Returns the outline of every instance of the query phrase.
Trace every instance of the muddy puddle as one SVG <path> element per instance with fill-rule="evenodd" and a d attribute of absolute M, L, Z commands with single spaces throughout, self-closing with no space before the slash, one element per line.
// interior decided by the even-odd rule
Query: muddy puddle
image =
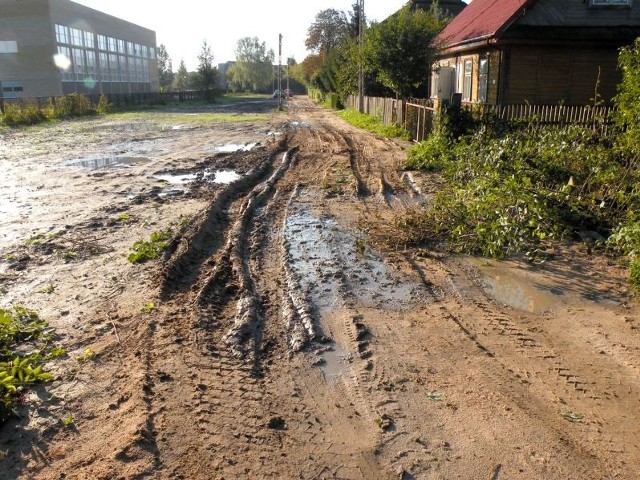
<path fill-rule="evenodd" d="M 470 258 L 466 260 L 477 270 L 480 275 L 479 282 L 485 293 L 498 302 L 515 309 L 533 313 L 541 313 L 565 304 L 573 304 L 588 301 L 613 305 L 619 305 L 622 301 L 615 296 L 587 287 L 575 278 L 561 276 L 553 277 L 543 271 L 537 272 L 524 269 L 515 268 L 511 265 L 491 260 Z"/>
<path fill-rule="evenodd" d="M 66 163 L 65 166 L 72 167 L 78 167 L 93 170 L 113 168 L 128 168 L 139 164 L 151 162 L 151 159 L 147 157 L 137 156 L 114 156 L 110 157 L 94 158 L 73 160 Z"/>
<path fill-rule="evenodd" d="M 229 184 L 241 178 L 240 174 L 233 170 L 221 170 L 213 171 L 206 170 L 202 171 L 189 173 L 163 173 L 154 175 L 154 178 L 172 185 L 185 185 L 198 180 L 202 180 L 216 184 Z"/>
<path fill-rule="evenodd" d="M 254 142 L 255 143 L 235 144 L 231 144 L 217 145 L 211 146 L 206 149 L 208 151 L 213 151 L 219 153 L 228 153 L 243 152 L 247 152 L 253 149 L 258 143 Z"/>
<path fill-rule="evenodd" d="M 289 210 L 289 215 L 285 224 L 284 234 L 288 244 L 292 267 L 301 279 L 302 289 L 310 294 L 310 299 L 320 313 L 353 301 L 357 302 L 366 307 L 381 308 L 394 311 L 404 311 L 429 298 L 428 294 L 421 285 L 389 269 L 377 252 L 366 245 L 365 241 L 342 229 L 335 219 L 329 216 L 317 216 L 309 211 L 304 204 L 293 202 Z"/>

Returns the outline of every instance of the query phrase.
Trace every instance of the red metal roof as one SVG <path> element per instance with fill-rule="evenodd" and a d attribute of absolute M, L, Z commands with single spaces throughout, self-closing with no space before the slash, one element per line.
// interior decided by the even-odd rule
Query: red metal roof
<path fill-rule="evenodd" d="M 527 6 L 531 4 L 534 0 L 472 0 L 445 28 L 438 36 L 438 40 L 443 43 L 443 47 L 450 47 L 464 42 L 488 38 L 495 36 L 507 27 L 523 10 Z"/>

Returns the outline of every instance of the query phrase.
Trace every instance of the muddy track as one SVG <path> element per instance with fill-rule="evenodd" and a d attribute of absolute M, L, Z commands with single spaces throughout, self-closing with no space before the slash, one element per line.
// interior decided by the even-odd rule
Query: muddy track
<path fill-rule="evenodd" d="M 74 356 L 89 347 L 97 354 L 92 362 L 72 362 L 73 379 L 57 386 L 62 413 L 73 412 L 77 429 L 64 429 L 50 420 L 46 429 L 25 433 L 40 454 L 16 453 L 0 478 L 104 478 L 213 479 L 234 478 L 369 479 L 530 478 L 569 479 L 636 478 L 639 462 L 640 321 L 637 307 L 616 294 L 618 284 L 611 279 L 594 280 L 594 273 L 606 263 L 566 250 L 569 259 L 538 266 L 475 260 L 422 249 L 391 247 L 401 241 L 379 241 L 380 232 L 391 232 L 398 215 L 424 204 L 438 189 L 439 179 L 400 169 L 408 147 L 361 132 L 304 99 L 293 99 L 268 129 L 251 126 L 256 132 L 278 132 L 250 151 L 206 158 L 193 164 L 194 146 L 212 135 L 206 126 L 197 140 L 184 140 L 190 159 L 170 162 L 161 171 L 200 172 L 199 167 L 242 169 L 241 177 L 230 184 L 213 187 L 202 181 L 187 196 L 159 201 L 153 194 L 159 187 L 150 180 L 140 190 L 138 218 L 147 218 L 161 206 L 165 215 L 189 201 L 197 202 L 188 225 L 157 264 L 138 268 L 124 264 L 122 277 L 102 290 L 93 310 L 81 311 Z M 103 278 L 115 278 L 98 268 L 115 260 L 112 254 L 91 264 Z M 104 216 L 130 211 L 124 201 L 101 211 Z M 97 213 L 76 226 L 83 233 L 101 219 Z M 113 218 L 109 235 L 131 239 Z M 94 255 L 107 255 L 115 249 L 104 240 Z M 504 277 L 507 296 L 495 291 Z M 144 176 L 154 173 L 154 165 L 143 165 Z"/>

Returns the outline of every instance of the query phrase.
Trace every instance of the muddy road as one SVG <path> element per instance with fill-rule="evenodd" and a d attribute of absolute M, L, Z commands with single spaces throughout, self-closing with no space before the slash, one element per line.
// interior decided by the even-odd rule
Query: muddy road
<path fill-rule="evenodd" d="M 41 479 L 398 479 L 635 479 L 640 471 L 640 327 L 637 304 L 627 294 L 624 270 L 578 245 L 556 246 L 548 263 L 498 262 L 409 248 L 388 239 L 395 218 L 427 202 L 438 186 L 435 178 L 401 171 L 408 145 L 376 137 L 353 128 L 303 97 L 291 99 L 281 113 L 273 100 L 194 110 L 139 113 L 0 132 L 0 292 L 2 307 L 19 304 L 35 310 L 56 328 L 69 356 L 51 365 L 57 380 L 25 396 L 21 416 L 0 429 L 0 478 Z M 162 258 L 135 266 L 126 260 L 134 242 L 170 226 L 178 231 Z M 219 121 L 218 112 L 233 116 Z"/>

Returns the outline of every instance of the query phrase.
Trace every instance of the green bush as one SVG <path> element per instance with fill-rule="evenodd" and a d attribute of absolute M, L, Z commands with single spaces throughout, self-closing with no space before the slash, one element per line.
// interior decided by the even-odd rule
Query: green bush
<path fill-rule="evenodd" d="M 96 110 L 88 96 L 80 94 L 73 93 L 62 97 L 50 98 L 46 110 L 46 117 L 50 119 L 66 119 L 81 116 L 95 114 Z"/>
<path fill-rule="evenodd" d="M 40 107 L 38 103 L 35 99 L 24 99 L 14 103 L 4 102 L 5 109 L 2 115 L 2 122 L 8 126 L 29 125 L 33 125 L 42 121 L 46 118 L 45 114 Z"/>
<path fill-rule="evenodd" d="M 105 115 L 112 112 L 113 110 L 113 105 L 110 103 L 105 95 L 101 95 L 98 104 L 96 108 L 96 112 L 101 115 Z"/>
<path fill-rule="evenodd" d="M 449 142 L 435 134 L 409 154 L 408 167 L 441 170 L 445 185 L 420 223 L 429 232 L 417 233 L 416 238 L 438 238 L 453 250 L 502 257 L 518 252 L 535 253 L 543 241 L 552 238 L 562 238 L 576 231 L 594 230 L 607 237 L 611 230 L 635 217 L 632 213 L 640 203 L 638 170 L 608 144 L 594 137 L 589 129 L 572 126 L 529 129 L 478 128 L 474 133 Z"/>

